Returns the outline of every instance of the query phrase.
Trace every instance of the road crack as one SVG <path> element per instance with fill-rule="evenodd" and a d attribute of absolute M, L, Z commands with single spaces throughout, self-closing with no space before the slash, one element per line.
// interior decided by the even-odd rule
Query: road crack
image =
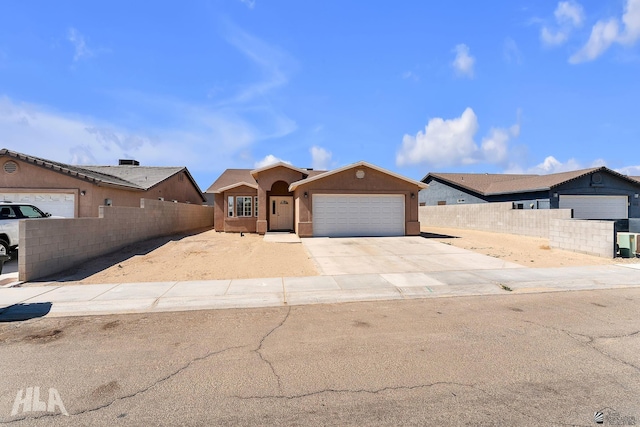
<path fill-rule="evenodd" d="M 612 360 L 630 367 L 640 372 L 640 367 L 610 354 L 596 346 L 596 341 L 606 339 L 616 339 L 632 337 L 640 334 L 640 331 L 637 331 L 629 333 L 616 335 L 600 335 L 594 336 L 572 332 L 561 328 L 558 328 L 540 324 L 529 320 L 524 320 L 524 322 L 528 323 L 547 329 L 562 333 L 568 336 L 577 342 L 595 351 Z"/>
<path fill-rule="evenodd" d="M 266 339 L 277 330 L 283 326 L 288 319 L 291 312 L 291 306 L 289 306 L 286 314 L 282 321 L 263 336 L 259 343 L 258 347 L 253 351 L 258 354 L 261 360 L 267 364 L 276 379 L 279 391 L 282 392 L 282 387 L 281 378 L 276 371 L 271 361 L 265 357 L 262 353 L 263 346 Z"/>
<path fill-rule="evenodd" d="M 189 368 L 192 364 L 226 352 L 232 350 L 247 347 L 245 346 L 235 346 L 216 351 L 213 351 L 201 356 L 192 359 L 178 369 L 167 375 L 155 381 L 151 384 L 135 392 L 122 396 L 116 398 L 109 402 L 96 407 L 83 410 L 76 412 L 69 412 L 69 416 L 81 415 L 101 410 L 109 407 L 117 402 L 135 397 L 146 392 L 161 383 L 169 380 Z M 28 416 L 14 419 L 7 421 L 0 421 L 0 424 L 10 424 L 14 422 L 30 419 L 35 420 L 48 417 L 55 417 L 64 415 L 59 413 L 47 413 L 37 416 Z"/>

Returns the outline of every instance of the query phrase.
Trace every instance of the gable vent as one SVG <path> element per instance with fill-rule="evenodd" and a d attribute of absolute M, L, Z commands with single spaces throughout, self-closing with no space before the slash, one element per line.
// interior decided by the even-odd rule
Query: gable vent
<path fill-rule="evenodd" d="M 5 172 L 11 174 L 16 172 L 18 168 L 18 166 L 16 162 L 12 161 L 9 161 L 4 163 L 3 168 Z"/>

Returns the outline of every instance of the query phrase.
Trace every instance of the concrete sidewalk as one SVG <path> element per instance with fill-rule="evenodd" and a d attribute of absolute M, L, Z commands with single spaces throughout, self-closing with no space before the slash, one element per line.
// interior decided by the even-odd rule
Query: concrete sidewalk
<path fill-rule="evenodd" d="M 32 284 L 22 287 L 0 288 L 0 321 L 9 319 L 18 311 L 28 311 L 30 307 L 45 307 L 47 316 L 70 316 L 234 308 L 260 307 L 381 300 L 393 300 L 459 296 L 603 289 L 640 286 L 640 272 L 632 265 L 612 265 L 608 266 L 535 269 L 520 268 L 514 269 L 453 271 L 322 276 L 178 282 L 132 283 L 62 286 L 54 282 L 37 286 Z"/>

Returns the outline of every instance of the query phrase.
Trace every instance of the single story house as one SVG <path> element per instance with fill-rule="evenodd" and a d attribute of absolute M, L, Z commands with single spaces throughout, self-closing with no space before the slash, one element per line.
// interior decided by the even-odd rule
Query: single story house
<path fill-rule="evenodd" d="M 301 237 L 322 236 L 326 237 L 419 235 L 420 229 L 418 218 L 418 191 L 428 186 L 368 163 L 362 161 L 329 171 L 318 171 L 296 167 L 282 162 L 256 169 L 227 169 L 204 193 L 214 194 L 214 227 L 217 231 L 232 232 L 247 232 L 264 234 L 268 231 L 293 231 Z"/>
<path fill-rule="evenodd" d="M 599 167 L 567 172 L 544 175 L 444 173 L 429 173 L 421 180 L 430 187 L 420 193 L 420 203 L 427 206 L 500 202 L 513 202 L 515 209 L 573 209 L 575 219 L 623 219 L 640 217 L 639 195 L 640 191 L 640 180 L 619 173 L 605 167 Z"/>
<path fill-rule="evenodd" d="M 186 167 L 150 167 L 140 166 L 136 160 L 120 160 L 119 165 L 109 166 L 85 166 L 71 165 L 40 158 L 4 149 L 0 149 L 0 200 L 29 203 L 53 215 L 73 218 L 78 217 L 98 217 L 100 205 L 140 207 L 140 198 L 157 199 L 202 205 L 205 201 L 203 194 Z"/>

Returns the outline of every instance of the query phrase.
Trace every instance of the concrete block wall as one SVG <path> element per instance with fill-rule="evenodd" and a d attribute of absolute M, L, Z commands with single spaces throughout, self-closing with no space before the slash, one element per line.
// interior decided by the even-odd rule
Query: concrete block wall
<path fill-rule="evenodd" d="M 511 202 L 502 202 L 500 203 L 468 204 L 462 205 L 427 206 L 419 206 L 419 220 L 422 227 L 440 227 L 459 228 L 546 238 L 549 238 L 549 225 L 551 220 L 560 219 L 570 219 L 572 214 L 570 209 L 537 209 L 513 210 Z"/>
<path fill-rule="evenodd" d="M 568 220 L 555 219 L 550 221 L 549 236 L 549 244 L 552 248 L 556 248 L 598 256 L 606 258 L 614 258 L 616 255 L 615 244 L 615 221 L 579 220 L 574 219 Z"/>
<path fill-rule="evenodd" d="M 87 260 L 109 253 L 136 242 L 160 236 L 173 234 L 213 226 L 213 207 L 169 202 L 150 199 L 141 199 L 140 208 L 131 207 L 101 206 L 98 218 L 53 219 L 23 220 L 19 222 L 19 281 L 29 281 L 62 271 Z"/>

